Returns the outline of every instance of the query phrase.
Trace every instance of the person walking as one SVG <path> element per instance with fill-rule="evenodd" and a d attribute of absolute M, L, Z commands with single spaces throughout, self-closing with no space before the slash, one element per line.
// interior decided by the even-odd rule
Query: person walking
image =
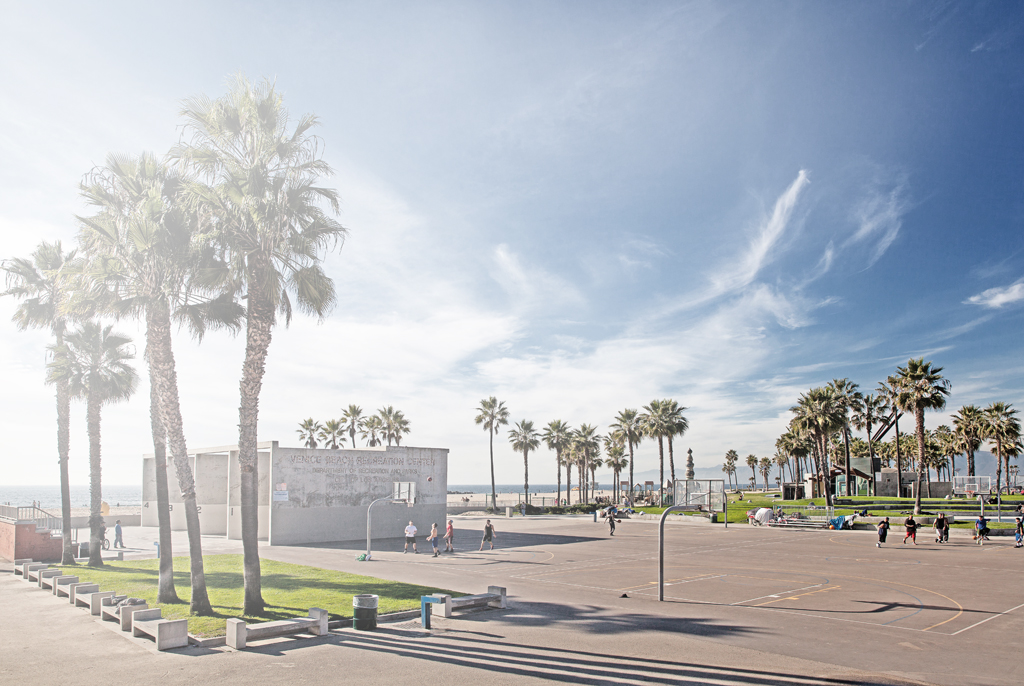
<path fill-rule="evenodd" d="M 983 515 L 979 515 L 979 516 L 975 523 L 976 534 L 975 539 L 978 545 L 983 545 L 983 541 L 988 539 L 988 534 L 991 532 L 987 525 L 987 518 Z"/>
<path fill-rule="evenodd" d="M 610 536 L 614 536 L 616 524 L 614 509 L 610 508 L 607 512 L 607 517 L 610 529 Z"/>
<path fill-rule="evenodd" d="M 945 543 L 948 539 L 948 521 L 945 516 L 941 511 L 935 518 L 934 525 L 936 536 L 935 543 Z"/>
<path fill-rule="evenodd" d="M 905 520 L 905 536 L 903 540 L 904 545 L 908 539 L 911 539 L 913 544 L 916 545 L 916 540 L 917 524 L 912 515 Z"/>
<path fill-rule="evenodd" d="M 439 536 L 438 532 L 437 523 L 433 523 L 431 531 L 429 536 L 429 540 L 431 544 L 433 552 L 433 557 L 437 557 L 440 553 L 439 548 Z"/>
<path fill-rule="evenodd" d="M 417 528 L 411 520 L 405 530 L 405 548 L 404 546 L 403 554 L 407 553 L 410 543 L 412 546 L 414 554 L 418 554 L 416 546 L 416 540 Z"/>
<path fill-rule="evenodd" d="M 121 547 L 122 549 L 126 547 L 123 542 L 122 534 L 123 536 L 122 528 L 120 520 L 116 520 L 114 530 L 115 528 L 115 535 L 114 548 Z"/>
<path fill-rule="evenodd" d="M 482 551 L 485 544 L 490 544 L 490 549 L 493 550 L 493 541 L 495 530 L 489 519 L 488 518 L 485 525 L 482 542 L 479 550 Z"/>
<path fill-rule="evenodd" d="M 453 544 L 454 533 L 453 520 L 449 519 L 447 525 L 444 537 L 446 547 L 445 548 L 445 552 L 454 553 Z"/>
<path fill-rule="evenodd" d="M 886 541 L 888 531 L 890 527 L 889 519 L 887 516 L 883 521 L 879 523 L 877 528 L 878 538 L 878 542 L 876 543 L 876 547 L 880 548 Z"/>

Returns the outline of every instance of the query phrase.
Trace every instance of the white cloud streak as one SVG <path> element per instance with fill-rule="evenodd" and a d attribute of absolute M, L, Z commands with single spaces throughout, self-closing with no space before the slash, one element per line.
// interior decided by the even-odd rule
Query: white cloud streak
<path fill-rule="evenodd" d="M 965 300 L 964 304 L 980 306 L 991 309 L 996 309 L 1024 300 L 1024 276 L 1010 285 L 988 289 Z"/>
<path fill-rule="evenodd" d="M 843 244 L 844 247 L 870 240 L 875 240 L 867 266 L 871 266 L 885 253 L 895 240 L 902 226 L 902 217 L 908 209 L 908 204 L 905 198 L 906 182 L 901 180 L 888 190 L 876 189 L 869 193 L 857 206 L 854 211 L 854 217 L 858 227 L 854 234 Z"/>

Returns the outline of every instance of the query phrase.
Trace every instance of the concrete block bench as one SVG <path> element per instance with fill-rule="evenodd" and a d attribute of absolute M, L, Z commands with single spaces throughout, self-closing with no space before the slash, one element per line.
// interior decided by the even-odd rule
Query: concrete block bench
<path fill-rule="evenodd" d="M 51 586 L 53 594 L 58 597 L 70 595 L 69 585 L 75 583 L 79 583 L 79 576 L 65 575 L 50 578 L 52 584 Z"/>
<path fill-rule="evenodd" d="M 50 579 L 62 574 L 62 570 L 58 568 L 51 568 L 43 570 L 39 570 L 37 577 L 37 584 L 39 588 L 50 588 L 50 584 L 46 582 Z"/>
<path fill-rule="evenodd" d="M 68 585 L 68 596 L 70 604 L 77 607 L 77 594 L 80 593 L 84 594 L 89 593 L 99 592 L 99 588 L 98 584 L 88 583 L 73 583 Z"/>
<path fill-rule="evenodd" d="M 147 603 L 143 603 L 138 605 L 119 605 L 115 602 L 106 603 L 113 599 L 106 599 L 101 606 L 101 620 L 111 621 L 115 621 L 119 622 L 121 631 L 129 631 L 132 627 L 132 615 L 137 611 L 149 609 Z"/>
<path fill-rule="evenodd" d="M 103 600 L 114 596 L 116 592 L 110 591 L 100 591 L 85 593 L 78 591 L 76 595 L 75 607 L 85 607 L 89 609 L 91 615 L 100 617 L 102 604 Z"/>
<path fill-rule="evenodd" d="M 153 638 L 159 651 L 188 646 L 188 628 L 186 619 L 174 620 L 168 620 L 161 617 L 162 610 L 158 608 L 136 610 L 131 615 L 131 628 L 133 637 L 137 637 L 145 635 Z"/>
<path fill-rule="evenodd" d="M 23 575 L 23 565 L 35 562 L 31 559 L 24 558 L 22 559 L 16 559 L 14 562 L 14 575 Z"/>
<path fill-rule="evenodd" d="M 438 615 L 448 618 L 452 616 L 453 610 L 488 606 L 497 609 L 507 609 L 507 595 L 505 587 L 489 586 L 488 593 L 465 596 L 454 598 L 446 594 L 436 594 L 432 596 L 422 596 L 421 601 L 421 623 L 423 627 L 430 629 L 430 615 Z M 428 613 L 428 605 L 431 606 Z"/>
<path fill-rule="evenodd" d="M 244 649 L 249 641 L 259 640 L 298 633 L 309 633 L 319 636 L 328 634 L 328 611 L 317 608 L 310 608 L 308 617 L 283 620 L 248 625 L 241 619 L 231 618 L 226 621 L 227 636 L 226 643 L 229 647 L 239 650 Z"/>
<path fill-rule="evenodd" d="M 24 581 L 37 581 L 38 577 L 38 571 L 44 569 L 50 568 L 50 564 L 29 562 L 22 565 L 22 575 Z"/>

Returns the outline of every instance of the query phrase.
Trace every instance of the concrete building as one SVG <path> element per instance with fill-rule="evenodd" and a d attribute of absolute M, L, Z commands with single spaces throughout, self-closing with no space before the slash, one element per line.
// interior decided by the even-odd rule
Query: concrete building
<path fill-rule="evenodd" d="M 373 507 L 373 537 L 398 538 L 411 518 L 422 531 L 436 521 L 441 527 L 446 515 L 448 449 L 399 446 L 351 449 L 282 448 L 277 441 L 258 443 L 259 502 L 258 507 L 258 537 L 274 545 L 365 540 L 367 508 L 374 499 L 391 496 L 393 482 L 415 482 L 417 495 L 414 507 L 383 504 Z M 190 450 L 189 457 L 195 478 L 201 530 L 204 535 L 223 535 L 235 540 L 241 537 L 240 478 L 237 445 Z M 143 526 L 157 526 L 155 460 L 151 454 L 143 457 Z M 185 518 L 172 460 L 168 459 L 168 479 L 172 530 L 185 530 Z"/>

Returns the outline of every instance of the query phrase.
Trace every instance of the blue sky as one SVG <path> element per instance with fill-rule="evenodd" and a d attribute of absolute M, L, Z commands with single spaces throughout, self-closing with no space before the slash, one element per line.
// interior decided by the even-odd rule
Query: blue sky
<path fill-rule="evenodd" d="M 677 445 L 692 448 L 699 467 L 717 464 L 727 449 L 769 456 L 800 391 L 845 376 L 869 389 L 911 356 L 925 356 L 944 367 L 954 387 L 950 405 L 1022 400 L 1021 327 L 1024 298 L 1023 7 L 1010 3 L 600 3 L 183 3 L 11 4 L 0 29 L 0 256 L 26 255 L 43 239 L 73 242 L 79 178 L 110 151 L 166 151 L 180 136 L 179 102 L 198 93 L 219 96 L 233 73 L 275 79 L 292 113 L 316 112 L 350 237 L 327 262 L 341 295 L 335 312 L 323 323 L 301 319 L 275 333 L 261 405 L 261 438 L 295 445 L 298 420 L 335 417 L 346 404 L 401 407 L 412 421 L 411 444 L 451 447 L 450 482 L 486 481 L 486 436 L 472 421 L 478 399 L 497 394 L 518 418 L 608 424 L 618 410 L 669 395 L 688 408 L 691 430 Z M 7 391 L 0 400 L 5 440 L 1 479 L 11 484 L 56 482 L 52 390 L 41 384 L 45 336 L 0 324 Z M 176 346 L 187 437 L 192 447 L 235 442 L 242 339 L 214 335 L 198 346 L 181 336 Z M 140 454 L 149 451 L 147 386 L 134 401 L 105 411 L 106 481 L 134 483 Z M 522 463 L 502 439 L 497 448 L 498 482 L 519 482 Z M 87 480 L 85 436 L 76 408 L 72 481 Z M 545 450 L 531 460 L 531 482 L 554 481 L 553 459 Z M 656 450 L 645 443 L 636 468 L 656 466 Z M 14 303 L 2 301 L 0 319 L 7 322 Z M 142 340 L 134 323 L 120 327 Z"/>

